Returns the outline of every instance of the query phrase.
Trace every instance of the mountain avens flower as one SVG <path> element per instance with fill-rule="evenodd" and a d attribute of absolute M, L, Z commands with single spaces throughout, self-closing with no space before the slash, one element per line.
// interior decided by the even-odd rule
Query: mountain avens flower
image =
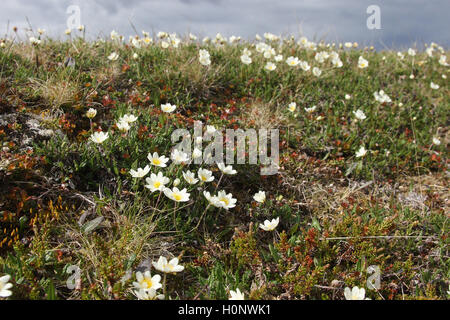
<path fill-rule="evenodd" d="M 158 167 L 165 167 L 168 165 L 166 164 L 169 160 L 170 159 L 164 156 L 159 156 L 157 152 L 155 152 L 154 151 L 153 156 L 150 152 L 147 157 L 151 164 Z"/>
<path fill-rule="evenodd" d="M 131 176 L 135 178 L 141 178 L 145 176 L 149 173 L 150 169 L 151 168 L 147 165 L 143 168 L 139 168 L 136 170 L 131 169 L 130 172 Z"/>
<path fill-rule="evenodd" d="M 108 133 L 105 133 L 101 131 L 99 132 L 94 132 L 91 136 L 90 138 L 94 143 L 101 144 L 108 138 Z"/>
<path fill-rule="evenodd" d="M 146 183 L 145 187 L 147 188 L 152 192 L 158 191 L 162 191 L 165 189 L 165 185 L 169 183 L 170 179 L 169 178 L 164 176 L 162 172 L 159 172 L 157 175 L 153 173 L 151 173 L 150 177 L 146 178 Z"/>
<path fill-rule="evenodd" d="M 152 262 L 153 267 L 157 270 L 166 273 L 173 273 L 180 272 L 184 270 L 184 266 L 180 265 L 179 266 L 179 262 L 178 258 L 174 258 L 169 261 L 165 257 L 161 256 L 160 257 L 157 262 Z"/>
<path fill-rule="evenodd" d="M 147 272 L 142 273 L 138 271 L 136 274 L 136 282 L 133 282 L 134 287 L 137 289 L 151 290 L 149 289 L 157 290 L 162 287 L 162 284 L 160 283 L 161 279 L 161 275 L 154 275 L 152 278 L 150 271 L 145 271 Z"/>
<path fill-rule="evenodd" d="M 265 219 L 264 224 L 261 224 L 259 225 L 261 229 L 263 229 L 265 231 L 273 231 L 278 226 L 279 222 L 279 217 L 275 219 L 270 220 L 272 221 L 266 220 Z"/>
<path fill-rule="evenodd" d="M 173 189 L 168 188 L 164 189 L 164 194 L 170 199 L 176 202 L 185 202 L 189 201 L 189 197 L 190 195 L 191 194 L 187 193 L 187 189 L 184 189 L 180 190 L 176 187 L 173 187 Z"/>

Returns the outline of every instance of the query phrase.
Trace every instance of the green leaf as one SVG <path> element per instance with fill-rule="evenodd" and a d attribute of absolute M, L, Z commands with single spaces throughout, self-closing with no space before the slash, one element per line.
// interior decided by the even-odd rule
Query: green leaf
<path fill-rule="evenodd" d="M 57 300 L 56 290 L 52 281 L 51 280 L 46 290 L 47 298 L 47 300 Z"/>
<path fill-rule="evenodd" d="M 82 229 L 82 232 L 87 234 L 88 233 L 96 229 L 100 224 L 103 221 L 104 217 L 98 217 L 84 224 L 81 229 Z"/>

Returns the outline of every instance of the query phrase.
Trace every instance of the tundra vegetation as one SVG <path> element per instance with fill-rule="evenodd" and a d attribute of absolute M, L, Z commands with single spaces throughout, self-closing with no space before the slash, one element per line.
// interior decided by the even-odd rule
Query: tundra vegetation
<path fill-rule="evenodd" d="M 449 251 L 448 128 L 449 102 L 447 50 L 432 42 L 423 50 L 379 51 L 352 43 L 336 44 L 266 34 L 254 41 L 243 41 L 239 37 L 203 39 L 160 32 L 153 37 L 146 33 L 126 39 L 114 32 L 105 40 L 84 40 L 82 32 L 72 31 L 65 40 L 49 39 L 41 29 L 22 42 L 14 33 L 0 41 L 0 293 L 4 299 L 438 299 L 449 298 Z M 279 165 L 277 174 L 261 175 L 261 164 L 199 164 L 191 160 L 202 155 L 194 148 L 191 154 L 172 151 L 171 133 L 178 128 L 193 131 L 195 121 L 202 121 L 204 132 L 231 129 L 277 129 L 279 133 Z M 376 289 L 367 286 L 374 275 L 380 280 Z"/>

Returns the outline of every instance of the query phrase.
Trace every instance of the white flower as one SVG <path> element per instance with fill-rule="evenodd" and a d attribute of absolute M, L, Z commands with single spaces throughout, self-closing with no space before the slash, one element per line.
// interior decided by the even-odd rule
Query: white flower
<path fill-rule="evenodd" d="M 438 146 L 442 143 L 441 142 L 438 138 L 434 137 L 433 136 L 432 142 L 433 140 L 433 144 Z"/>
<path fill-rule="evenodd" d="M 167 49 L 169 47 L 169 43 L 166 41 L 161 41 L 161 46 L 163 49 Z"/>
<path fill-rule="evenodd" d="M 175 33 L 169 35 L 170 43 L 174 48 L 178 48 L 179 44 L 181 41 L 176 35 Z"/>
<path fill-rule="evenodd" d="M 294 112 L 295 111 L 297 106 L 295 102 L 291 102 L 288 106 L 288 110 L 291 112 Z"/>
<path fill-rule="evenodd" d="M 119 122 L 122 121 L 129 123 L 131 123 L 135 122 L 138 118 L 135 116 L 131 114 L 127 114 L 123 115 L 120 119 L 119 117 Z"/>
<path fill-rule="evenodd" d="M 176 187 L 181 183 L 181 180 L 178 178 L 176 178 L 173 183 L 173 186 Z"/>
<path fill-rule="evenodd" d="M 347 301 L 348 300 L 371 300 L 368 298 L 365 299 L 365 289 L 363 288 L 358 288 L 356 285 L 351 291 L 349 287 L 346 287 L 344 290 L 344 295 Z"/>
<path fill-rule="evenodd" d="M 146 167 L 142 168 L 139 168 L 136 170 L 131 169 L 130 172 L 131 176 L 135 178 L 141 178 L 145 176 L 149 173 L 150 169 L 150 168 L 147 164 Z"/>
<path fill-rule="evenodd" d="M 430 57 L 434 56 L 433 55 L 434 48 L 433 47 L 429 47 L 425 50 L 426 52 L 426 54 Z"/>
<path fill-rule="evenodd" d="M 195 178 L 195 174 L 188 170 L 187 172 L 183 172 L 183 176 L 187 183 L 192 184 L 196 184 L 199 180 Z"/>
<path fill-rule="evenodd" d="M 0 278 L 0 297 L 4 298 L 8 297 L 12 295 L 12 291 L 10 290 L 13 286 L 10 282 L 9 284 L 10 276 L 11 275 L 6 275 L 1 277 Z"/>
<path fill-rule="evenodd" d="M 153 39 L 148 36 L 144 36 L 146 37 L 140 41 L 142 42 L 146 45 L 148 45 L 152 43 L 153 43 Z"/>
<path fill-rule="evenodd" d="M 247 65 L 251 64 L 252 62 L 252 58 L 251 60 L 250 56 L 243 54 L 240 58 L 242 63 L 246 64 Z"/>
<path fill-rule="evenodd" d="M 298 42 L 298 44 L 304 47 L 306 47 L 308 42 L 308 39 L 307 38 L 303 36 L 303 37 L 300 38 Z"/>
<path fill-rule="evenodd" d="M 264 203 L 266 199 L 266 196 L 264 191 L 260 191 L 254 195 L 253 198 L 256 201 L 260 203 Z"/>
<path fill-rule="evenodd" d="M 366 119 L 366 115 L 365 114 L 362 110 L 359 109 L 355 112 L 354 110 L 353 112 L 356 118 L 360 120 L 362 120 Z"/>
<path fill-rule="evenodd" d="M 196 148 L 195 147 L 192 154 L 192 158 L 195 159 L 202 157 L 202 151 L 200 149 Z"/>
<path fill-rule="evenodd" d="M 366 155 L 367 151 L 364 146 L 361 146 L 358 151 L 357 151 L 355 155 L 356 155 L 357 158 L 362 157 L 364 157 Z"/>
<path fill-rule="evenodd" d="M 344 45 L 346 48 L 351 48 L 353 46 L 352 42 L 345 42 Z"/>
<path fill-rule="evenodd" d="M 207 55 L 200 55 L 199 57 L 199 61 L 202 65 L 207 66 L 211 64 L 210 56 L 209 55 L 205 56 Z"/>
<path fill-rule="evenodd" d="M 197 40 L 197 36 L 193 35 L 195 34 L 189 33 L 189 39 L 193 41 Z"/>
<path fill-rule="evenodd" d="M 29 40 L 31 44 L 36 46 L 40 44 L 41 42 L 42 41 L 34 37 L 30 37 Z"/>
<path fill-rule="evenodd" d="M 279 54 L 275 56 L 274 59 L 276 62 L 279 62 L 283 60 L 283 56 L 280 54 Z"/>
<path fill-rule="evenodd" d="M 153 300 L 157 299 L 162 300 L 165 298 L 163 294 L 157 294 L 156 290 L 152 289 L 147 290 L 141 289 L 136 291 L 134 291 L 135 296 L 140 300 Z"/>
<path fill-rule="evenodd" d="M 266 66 L 265 64 L 265 69 L 269 71 L 272 71 L 276 69 L 276 65 L 275 64 L 271 62 L 267 62 Z"/>
<path fill-rule="evenodd" d="M 397 52 L 397 55 L 401 60 L 404 59 L 404 54 L 400 52 Z"/>
<path fill-rule="evenodd" d="M 70 35 L 72 31 L 71 29 L 66 29 L 65 32 L 66 35 Z"/>
<path fill-rule="evenodd" d="M 276 54 L 275 48 L 274 50 L 273 48 L 269 46 L 269 48 L 268 46 L 264 52 L 263 56 L 267 59 L 269 59 Z"/>
<path fill-rule="evenodd" d="M 198 176 L 200 180 L 200 181 L 205 182 L 210 182 L 214 180 L 214 176 L 213 176 L 211 171 L 209 170 L 200 168 L 198 171 Z"/>
<path fill-rule="evenodd" d="M 205 197 L 211 205 L 215 206 L 216 207 L 220 207 L 220 204 L 217 202 L 219 201 L 217 197 L 218 196 L 211 196 L 210 192 L 206 191 L 203 191 L 203 193 Z"/>
<path fill-rule="evenodd" d="M 160 32 L 157 33 L 157 37 L 160 39 L 164 39 L 164 38 L 168 37 L 168 34 L 165 32 L 160 31 Z"/>
<path fill-rule="evenodd" d="M 155 152 L 154 151 L 153 156 L 150 152 L 147 157 L 151 164 L 155 166 L 161 167 L 165 167 L 167 166 L 166 164 L 169 160 L 169 158 L 167 158 L 164 156 L 159 156 L 157 152 Z"/>
<path fill-rule="evenodd" d="M 271 33 L 264 33 L 264 38 L 270 41 L 275 41 L 279 40 L 279 37 Z"/>
<path fill-rule="evenodd" d="M 133 282 L 134 287 L 137 289 L 151 290 L 149 289 L 157 290 L 162 287 L 162 284 L 160 283 L 161 279 L 161 275 L 154 275 L 152 278 L 150 271 L 146 271 L 143 275 L 139 270 L 136 274 L 136 278 L 137 282 Z"/>
<path fill-rule="evenodd" d="M 171 154 L 171 158 L 174 163 L 177 164 L 186 163 L 190 161 L 189 156 L 185 153 L 176 149 L 174 149 Z"/>
<path fill-rule="evenodd" d="M 391 98 L 382 90 L 378 91 L 380 92 L 374 92 L 374 94 L 375 100 L 381 103 L 388 103 L 392 102 Z"/>
<path fill-rule="evenodd" d="M 309 113 L 311 113 L 315 111 L 317 107 L 318 106 L 313 106 L 309 108 L 305 108 L 305 111 Z"/>
<path fill-rule="evenodd" d="M 139 49 L 140 47 L 141 49 L 141 40 L 133 37 L 131 40 L 131 42 L 132 46 Z"/>
<path fill-rule="evenodd" d="M 232 44 L 239 42 L 241 39 L 240 35 L 239 37 L 237 37 L 233 35 L 229 38 L 229 43 Z"/>
<path fill-rule="evenodd" d="M 256 44 L 255 48 L 258 53 L 264 53 L 269 46 L 265 43 L 264 42 L 260 42 Z"/>
<path fill-rule="evenodd" d="M 164 112 L 169 113 L 173 112 L 176 108 L 178 106 L 174 105 L 169 104 L 171 103 L 165 103 L 167 104 L 162 104 L 161 106 L 161 110 Z"/>
<path fill-rule="evenodd" d="M 189 193 L 187 193 L 187 189 L 185 188 L 181 190 L 180 191 L 177 187 L 173 187 L 173 189 L 168 188 L 164 189 L 164 194 L 170 199 L 176 202 L 185 202 L 189 201 Z"/>
<path fill-rule="evenodd" d="M 208 134 L 212 134 L 218 130 L 213 126 L 211 125 L 207 125 L 206 127 L 206 131 Z"/>
<path fill-rule="evenodd" d="M 306 62 L 308 61 L 301 61 L 300 64 L 301 69 L 304 71 L 309 71 L 310 69 L 310 65 Z"/>
<path fill-rule="evenodd" d="M 351 95 L 347 94 L 345 94 L 345 99 L 347 100 L 351 99 Z"/>
<path fill-rule="evenodd" d="M 98 144 L 100 144 L 104 142 L 108 137 L 108 133 L 100 132 L 95 132 L 91 135 L 90 140 Z"/>
<path fill-rule="evenodd" d="M 279 222 L 279 217 L 275 219 L 270 220 L 272 221 L 266 220 L 265 219 L 264 224 L 261 224 L 259 225 L 261 229 L 263 229 L 265 231 L 272 231 L 278 226 Z"/>
<path fill-rule="evenodd" d="M 329 54 L 325 51 L 320 52 L 316 53 L 315 58 L 316 61 L 320 63 L 324 63 L 325 61 L 329 56 Z"/>
<path fill-rule="evenodd" d="M 368 61 L 361 56 L 360 56 L 358 60 L 358 67 L 362 69 L 365 68 L 367 68 L 369 64 Z"/>
<path fill-rule="evenodd" d="M 242 54 L 250 57 L 252 54 L 252 53 L 248 48 L 244 48 L 242 52 Z"/>
<path fill-rule="evenodd" d="M 165 185 L 169 183 L 170 182 L 169 178 L 165 177 L 162 172 L 160 172 L 156 175 L 153 173 L 151 173 L 150 177 L 145 179 L 147 184 L 144 186 L 147 188 L 152 192 L 158 191 L 162 191 L 165 189 Z"/>
<path fill-rule="evenodd" d="M 333 66 L 338 67 L 336 68 L 340 68 L 344 65 L 343 64 L 339 57 L 335 58 L 332 58 L 331 63 L 332 61 Z"/>
<path fill-rule="evenodd" d="M 38 28 L 37 31 L 40 35 L 43 35 L 45 33 L 45 29 Z"/>
<path fill-rule="evenodd" d="M 238 289 L 240 288 L 237 288 L 236 291 L 230 290 L 230 295 L 229 300 L 245 300 L 244 294 Z"/>
<path fill-rule="evenodd" d="M 432 82 L 430 84 L 430 88 L 436 90 L 440 88 L 440 86 L 439 85 Z"/>
<path fill-rule="evenodd" d="M 108 60 L 112 61 L 116 61 L 119 57 L 119 56 L 116 52 L 112 52 L 107 58 L 108 58 Z"/>
<path fill-rule="evenodd" d="M 208 51 L 204 49 L 200 49 L 199 52 L 199 56 L 202 57 L 202 56 L 206 57 L 210 57 L 210 55 Z"/>
<path fill-rule="evenodd" d="M 439 64 L 443 65 L 444 66 L 448 66 L 450 65 L 446 62 L 446 58 L 447 59 L 445 55 L 441 55 L 439 59 Z"/>
<path fill-rule="evenodd" d="M 237 173 L 237 171 L 233 169 L 231 165 L 225 166 L 224 163 L 218 163 L 217 165 L 218 167 L 224 174 L 233 175 Z"/>
<path fill-rule="evenodd" d="M 157 270 L 166 273 L 171 273 L 180 272 L 184 270 L 184 266 L 182 266 L 178 264 L 179 262 L 178 258 L 175 258 L 171 259 L 168 263 L 167 258 L 161 256 L 158 260 L 157 262 L 152 262 L 153 267 Z"/>
<path fill-rule="evenodd" d="M 289 66 L 294 67 L 298 65 L 299 63 L 300 65 L 300 60 L 296 57 L 291 56 L 286 59 L 286 62 Z"/>
<path fill-rule="evenodd" d="M 408 50 L 408 55 L 413 56 L 417 55 L 416 54 L 416 51 L 414 49 L 410 48 Z"/>
<path fill-rule="evenodd" d="M 128 122 L 124 121 L 120 121 L 116 123 L 117 128 L 122 132 L 127 132 L 130 128 L 130 126 Z"/>
<path fill-rule="evenodd" d="M 235 202 L 236 204 L 237 199 L 233 198 L 231 193 L 227 194 L 224 190 L 220 191 L 219 190 L 217 197 L 217 203 L 220 207 L 225 209 L 227 210 L 231 208 L 235 207 Z"/>
<path fill-rule="evenodd" d="M 97 113 L 97 110 L 93 108 L 91 108 L 86 112 L 86 116 L 90 119 L 91 119 L 95 117 Z"/>
<path fill-rule="evenodd" d="M 310 40 L 307 44 L 307 48 L 311 50 L 316 50 L 316 43 L 311 41 Z"/>
<path fill-rule="evenodd" d="M 115 40 L 120 38 L 120 36 L 117 32 L 113 30 L 112 32 L 111 30 L 110 36 L 111 40 Z"/>
<path fill-rule="evenodd" d="M 319 68 L 315 67 L 314 67 L 312 71 L 313 74 L 317 77 L 319 77 L 320 76 L 322 72 Z"/>

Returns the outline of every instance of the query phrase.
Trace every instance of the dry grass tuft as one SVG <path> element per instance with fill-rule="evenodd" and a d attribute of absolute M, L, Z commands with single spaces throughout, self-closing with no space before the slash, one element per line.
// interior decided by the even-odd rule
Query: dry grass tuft
<path fill-rule="evenodd" d="M 275 107 L 271 102 L 267 103 L 260 101 L 253 101 L 245 110 L 242 115 L 242 120 L 245 125 L 258 129 L 263 128 L 275 128 L 286 127 L 289 121 L 285 115 Z"/>
<path fill-rule="evenodd" d="M 73 104 L 80 99 L 80 89 L 79 84 L 73 81 L 67 80 L 62 81 L 55 77 L 51 77 L 45 81 L 37 79 L 30 79 L 30 84 L 37 94 L 40 94 L 48 103 L 52 111 L 59 109 L 62 106 L 68 104 Z"/>

